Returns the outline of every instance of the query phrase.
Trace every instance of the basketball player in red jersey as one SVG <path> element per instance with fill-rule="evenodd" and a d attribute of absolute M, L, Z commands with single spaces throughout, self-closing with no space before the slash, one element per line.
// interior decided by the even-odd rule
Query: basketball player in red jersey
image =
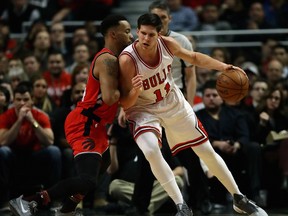
<path fill-rule="evenodd" d="M 227 71 L 233 67 L 203 54 L 187 50 L 182 47 L 171 37 L 160 36 L 159 33 L 162 27 L 161 19 L 155 14 L 148 13 L 139 17 L 138 21 L 137 32 L 138 39 L 132 44 L 124 49 L 119 58 L 120 70 L 120 89 L 121 95 L 120 102 L 123 107 L 135 140 L 141 150 L 150 164 L 151 169 L 154 175 L 177 206 L 177 212 L 176 216 L 192 216 L 193 214 L 183 199 L 183 197 L 176 183 L 172 170 L 164 159 L 158 146 L 161 145 L 162 127 L 165 128 L 166 136 L 172 152 L 174 154 L 186 148 L 192 148 L 195 152 L 205 163 L 213 174 L 217 177 L 234 198 L 233 208 L 240 213 L 245 213 L 251 216 L 267 216 L 266 212 L 248 199 L 241 193 L 233 177 L 222 158 L 215 152 L 210 143 L 206 132 L 190 105 L 186 100 L 180 90 L 174 82 L 171 72 L 171 66 L 174 55 L 196 66 L 221 71 Z M 235 67 L 239 70 L 245 73 L 242 69 Z"/>
<path fill-rule="evenodd" d="M 54 200 L 67 197 L 67 200 L 60 211 L 58 215 L 62 215 L 71 214 L 75 209 L 77 205 L 89 191 L 95 188 L 102 159 L 102 155 L 108 148 L 107 133 L 105 127 L 106 123 L 112 123 L 117 111 L 120 94 L 118 87 L 118 56 L 123 49 L 133 41 L 133 37 L 131 33 L 131 28 L 126 18 L 120 15 L 112 15 L 105 18 L 101 24 L 101 33 L 103 34 L 105 42 L 104 48 L 95 56 L 90 68 L 86 89 L 83 96 L 82 101 L 78 103 L 76 108 L 67 116 L 65 124 L 65 131 L 67 140 L 73 150 L 77 172 L 77 176 L 73 178 L 63 180 L 59 182 L 53 187 L 29 197 L 25 197 L 21 196 L 9 202 L 12 212 L 16 215 L 25 216 L 29 216 L 33 214 L 37 205 L 45 205 Z"/>

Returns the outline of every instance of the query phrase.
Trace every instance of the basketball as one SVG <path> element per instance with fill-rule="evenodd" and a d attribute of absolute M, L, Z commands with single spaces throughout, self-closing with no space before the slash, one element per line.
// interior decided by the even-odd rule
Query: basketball
<path fill-rule="evenodd" d="M 249 88 L 249 80 L 246 74 L 234 67 L 224 72 L 223 72 L 217 77 L 216 88 L 219 95 L 225 102 L 232 103 L 237 103 L 247 95 Z"/>

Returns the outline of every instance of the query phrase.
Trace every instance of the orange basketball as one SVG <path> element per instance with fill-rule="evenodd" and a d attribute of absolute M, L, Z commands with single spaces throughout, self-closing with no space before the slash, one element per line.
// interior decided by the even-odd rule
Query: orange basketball
<path fill-rule="evenodd" d="M 246 74 L 236 68 L 231 68 L 230 70 L 223 72 L 217 77 L 216 88 L 220 96 L 225 102 L 232 103 L 237 103 L 247 95 L 249 88 L 249 80 Z"/>

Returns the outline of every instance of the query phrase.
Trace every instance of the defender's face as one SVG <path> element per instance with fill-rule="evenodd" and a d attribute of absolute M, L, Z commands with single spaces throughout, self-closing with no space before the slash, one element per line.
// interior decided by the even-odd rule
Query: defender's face
<path fill-rule="evenodd" d="M 120 44 L 122 45 L 123 49 L 127 46 L 131 44 L 133 41 L 133 36 L 131 32 L 131 27 L 129 23 L 125 20 L 119 22 L 120 24 L 121 25 L 117 26 L 115 33 L 116 34 L 115 36 Z"/>
<path fill-rule="evenodd" d="M 159 36 L 159 34 L 154 26 L 146 25 L 141 25 L 139 29 L 137 29 L 137 34 L 139 41 L 139 45 L 144 49 L 152 49 L 156 47 L 157 45 L 157 40 Z"/>

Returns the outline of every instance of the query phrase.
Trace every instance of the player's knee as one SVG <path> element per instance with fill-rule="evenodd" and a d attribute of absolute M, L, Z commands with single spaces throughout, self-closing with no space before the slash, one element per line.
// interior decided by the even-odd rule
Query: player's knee
<path fill-rule="evenodd" d="M 95 188 L 97 184 L 97 180 L 96 176 L 94 177 L 90 175 L 84 174 L 82 174 L 79 176 L 81 180 L 81 185 L 82 185 L 81 187 L 85 190 L 82 190 L 86 192 L 90 191 Z"/>

